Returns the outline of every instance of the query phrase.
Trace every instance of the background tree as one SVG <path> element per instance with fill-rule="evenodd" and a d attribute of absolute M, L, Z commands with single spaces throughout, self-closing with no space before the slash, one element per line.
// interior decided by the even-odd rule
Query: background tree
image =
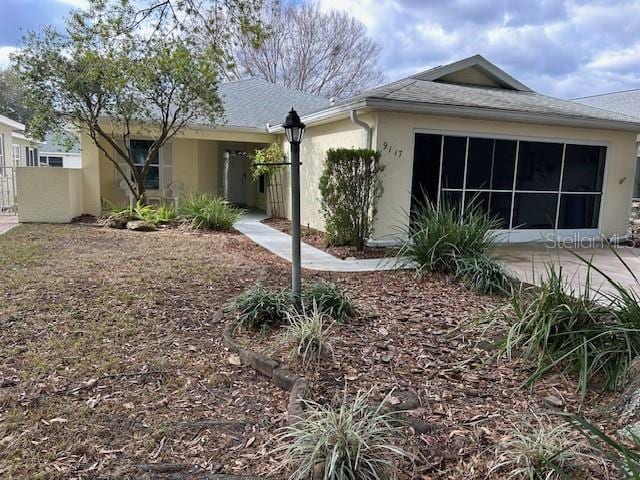
<path fill-rule="evenodd" d="M 268 32 L 267 38 L 257 40 L 252 32 L 242 37 L 236 52 L 236 65 L 230 75 L 237 77 L 255 76 L 280 85 L 329 98 L 333 97 L 346 98 L 376 85 L 384 79 L 378 64 L 380 48 L 369 36 L 365 25 L 347 13 L 338 11 L 322 12 L 316 1 L 304 1 L 300 3 L 288 2 L 281 7 L 280 0 L 271 0 L 264 5 L 261 11 L 261 20 Z"/>
<path fill-rule="evenodd" d="M 22 83 L 15 69 L 11 68 L 0 70 L 0 114 L 10 118 L 21 123 L 28 124 L 31 116 L 29 109 L 25 106 L 25 94 Z"/>
<path fill-rule="evenodd" d="M 144 201 L 146 176 L 161 147 L 189 123 L 195 121 L 213 124 L 220 119 L 222 109 L 217 89 L 220 72 L 227 68 L 231 60 L 230 38 L 235 35 L 259 37 L 259 26 L 255 21 L 256 2 L 249 0 L 157 0 L 142 6 L 136 0 L 91 0 L 87 10 L 76 10 L 66 20 L 66 33 L 60 33 L 48 27 L 41 34 L 31 33 L 25 38 L 25 47 L 13 57 L 25 90 L 27 106 L 33 113 L 29 132 L 38 138 L 53 125 L 59 128 L 67 122 L 88 133 L 99 149 L 121 175 L 136 200 Z M 131 135 L 143 133 L 153 139 L 143 164 L 135 164 L 130 145 Z"/>

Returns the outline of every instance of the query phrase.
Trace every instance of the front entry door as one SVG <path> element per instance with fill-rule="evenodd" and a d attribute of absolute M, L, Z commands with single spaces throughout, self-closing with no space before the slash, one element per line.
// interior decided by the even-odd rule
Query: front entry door
<path fill-rule="evenodd" d="M 224 188 L 225 198 L 230 202 L 239 205 L 246 205 L 247 201 L 247 193 L 248 169 L 247 155 L 246 151 L 234 149 L 225 149 L 224 154 L 225 163 L 224 168 Z"/>

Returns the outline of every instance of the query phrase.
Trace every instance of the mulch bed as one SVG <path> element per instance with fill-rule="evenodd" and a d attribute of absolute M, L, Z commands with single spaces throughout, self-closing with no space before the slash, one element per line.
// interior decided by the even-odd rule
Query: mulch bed
<path fill-rule="evenodd" d="M 416 279 L 411 273 L 378 273 L 335 275 L 329 278 L 344 284 L 359 306 L 360 314 L 345 325 L 334 325 L 332 341 L 333 355 L 318 366 L 305 369 L 291 354 L 279 331 L 264 333 L 241 329 L 236 338 L 246 346 L 284 362 L 294 371 L 305 376 L 312 385 L 312 395 L 320 402 L 336 403 L 341 399 L 345 387 L 351 395 L 358 390 L 373 389 L 378 400 L 393 390 L 392 402 L 402 402 L 417 395 L 423 406 L 410 412 L 428 425 L 430 432 L 415 434 L 413 446 L 421 457 L 415 468 L 406 478 L 485 478 L 489 471 L 495 447 L 505 438 L 513 435 L 513 427 L 532 412 L 550 411 L 545 399 L 552 397 L 561 399 L 569 410 L 576 411 L 581 403 L 575 389 L 575 379 L 568 379 L 561 375 L 548 375 L 529 392 L 521 386 L 527 377 L 524 365 L 516 360 L 498 359 L 493 345 L 505 331 L 499 325 L 489 328 L 475 321 L 502 305 L 501 299 L 477 295 L 443 277 Z M 596 416 L 596 394 L 590 394 L 582 408 L 582 414 Z M 599 478 L 602 472 L 594 465 L 593 477 Z M 500 478 L 494 471 L 491 478 Z"/>
<path fill-rule="evenodd" d="M 393 257 L 396 256 L 398 249 L 393 248 L 371 247 L 365 246 L 362 251 L 358 251 L 355 247 L 349 246 L 333 246 L 327 245 L 324 232 L 303 225 L 301 228 L 301 238 L 302 242 L 329 253 L 341 259 L 352 258 L 360 259 Z M 268 218 L 262 222 L 289 235 L 291 234 L 291 221 L 286 219 L 278 218 Z"/>
<path fill-rule="evenodd" d="M 206 473 L 265 475 L 273 469 L 274 433 L 286 423 L 287 393 L 248 367 L 237 366 L 221 342 L 225 325 L 212 315 L 236 295 L 260 282 L 278 289 L 289 285 L 290 265 L 236 233 L 202 233 L 172 229 L 143 233 L 73 225 L 23 225 L 0 237 L 0 290 L 4 293 L 0 308 L 0 478 L 164 478 L 161 469 L 179 479 L 201 478 Z M 485 478 L 492 461 L 494 448 L 530 410 L 543 410 L 546 396 L 562 397 L 569 408 L 576 409 L 575 380 L 549 374 L 530 392 L 520 387 L 527 373 L 518 361 L 497 360 L 490 345 L 501 333 L 501 326 L 485 329 L 472 322 L 503 303 L 501 299 L 477 295 L 444 277 L 415 278 L 411 273 L 385 272 L 333 274 L 304 271 L 304 278 L 339 281 L 358 304 L 359 315 L 345 325 L 334 325 L 333 356 L 315 369 L 305 370 L 288 356 L 275 331 L 265 335 L 240 330 L 238 339 L 252 349 L 278 357 L 311 382 L 313 397 L 322 402 L 337 401 L 346 385 L 348 392 L 372 388 L 379 399 L 395 388 L 394 398 L 413 391 L 424 403 L 412 413 L 431 427 L 428 432 L 412 436 L 410 447 L 420 456 L 414 470 L 408 467 L 404 478 L 443 479 Z M 595 417 L 594 397 L 590 395 L 581 411 Z"/>

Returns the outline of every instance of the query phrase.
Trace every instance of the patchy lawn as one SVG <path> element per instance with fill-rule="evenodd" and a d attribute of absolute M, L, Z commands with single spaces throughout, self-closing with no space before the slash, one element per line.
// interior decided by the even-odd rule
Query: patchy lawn
<path fill-rule="evenodd" d="M 274 466 L 271 437 L 284 423 L 288 395 L 248 368 L 233 366 L 220 340 L 224 325 L 212 321 L 212 314 L 235 295 L 261 280 L 272 286 L 287 286 L 290 266 L 237 234 L 200 234 L 174 230 L 140 233 L 74 225 L 60 226 L 21 226 L 0 237 L 0 288 L 3 300 L 0 304 L 0 478 L 166 478 L 148 464 L 184 465 L 181 474 L 204 472 L 264 474 Z M 517 362 L 496 361 L 490 346 L 496 335 L 471 324 L 476 318 L 499 305 L 496 299 L 475 294 L 440 277 L 417 280 L 410 273 L 316 274 L 304 276 L 335 280 L 344 285 L 361 310 L 357 320 L 335 329 L 334 357 L 315 372 L 306 372 L 317 398 L 328 401 L 339 395 L 346 382 L 349 390 L 374 386 L 381 396 L 393 389 L 417 394 L 424 404 L 412 413 L 430 426 L 429 431 L 415 436 L 413 444 L 420 457 L 411 475 L 443 479 L 484 478 L 493 460 L 493 449 L 531 409 L 542 410 L 546 395 L 561 397 L 572 407 L 576 405 L 574 385 L 561 376 L 549 376 L 530 393 L 520 387 L 527 374 Z M 273 334 L 260 336 L 243 332 L 240 339 L 276 356 L 287 356 Z M 590 398 L 584 411 L 590 413 Z"/>

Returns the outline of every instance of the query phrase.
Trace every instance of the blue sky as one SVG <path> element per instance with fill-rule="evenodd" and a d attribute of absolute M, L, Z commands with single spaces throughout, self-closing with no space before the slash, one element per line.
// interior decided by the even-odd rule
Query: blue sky
<path fill-rule="evenodd" d="M 349 11 L 366 24 L 372 36 L 382 47 L 382 68 L 390 81 L 430 67 L 480 53 L 532 88 L 543 93 L 567 98 L 640 87 L 640 0 L 400 0 L 318 0 L 324 9 L 336 8 Z M 64 16 L 71 8 L 84 5 L 86 0 L 0 0 L 0 65 L 6 65 L 9 53 L 19 46 L 22 35 L 29 30 L 37 30 L 46 24 L 61 25 Z"/>

